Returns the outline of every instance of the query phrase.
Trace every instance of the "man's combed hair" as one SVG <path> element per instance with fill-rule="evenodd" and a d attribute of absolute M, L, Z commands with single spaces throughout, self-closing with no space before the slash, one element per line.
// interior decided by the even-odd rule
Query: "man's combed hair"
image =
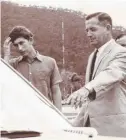
<path fill-rule="evenodd" d="M 109 23 L 112 27 L 112 20 L 110 16 L 106 13 L 100 12 L 95 13 L 91 14 L 86 17 L 86 20 L 88 20 L 92 18 L 97 17 L 99 21 L 104 23 L 104 24 L 108 23 L 107 24 Z"/>
<path fill-rule="evenodd" d="M 14 42 L 17 38 L 22 37 L 28 40 L 31 38 L 29 37 L 33 37 L 33 35 L 31 31 L 25 27 L 23 26 L 15 26 L 11 31 L 9 35 L 9 37 L 10 37 L 12 42 Z"/>

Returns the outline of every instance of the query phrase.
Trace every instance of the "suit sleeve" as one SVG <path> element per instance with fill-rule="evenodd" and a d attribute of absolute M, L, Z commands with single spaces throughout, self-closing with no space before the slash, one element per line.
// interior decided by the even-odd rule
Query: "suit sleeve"
<path fill-rule="evenodd" d="M 122 81 L 126 82 L 126 51 L 124 51 L 119 53 L 110 61 L 110 62 L 108 67 L 99 73 L 92 81 L 85 85 L 86 87 L 90 87 L 89 91 L 90 90 L 94 89 L 96 93 L 99 92 L 106 92 L 110 90 L 117 84 Z"/>

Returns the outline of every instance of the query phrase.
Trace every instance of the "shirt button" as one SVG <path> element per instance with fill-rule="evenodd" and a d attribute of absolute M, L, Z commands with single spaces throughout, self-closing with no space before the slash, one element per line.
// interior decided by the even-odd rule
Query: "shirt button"
<path fill-rule="evenodd" d="M 33 73 L 30 72 L 29 74 L 31 75 Z"/>

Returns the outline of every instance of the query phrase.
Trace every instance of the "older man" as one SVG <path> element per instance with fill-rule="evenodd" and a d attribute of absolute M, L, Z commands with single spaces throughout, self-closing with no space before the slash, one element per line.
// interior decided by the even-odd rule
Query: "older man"
<path fill-rule="evenodd" d="M 82 105 L 87 95 L 89 101 L 86 107 L 83 107 L 79 115 L 76 119 L 76 122 L 83 114 L 84 120 L 79 122 L 84 124 L 77 124 L 79 125 L 95 127 L 100 135 L 126 137 L 126 49 L 115 42 L 115 41 L 112 37 L 112 20 L 110 16 L 106 13 L 98 12 L 99 13 L 94 13 L 86 17 L 86 26 L 87 34 L 89 38 L 91 44 L 95 49 L 93 53 L 89 57 L 86 73 L 86 82 L 84 87 L 77 91 L 69 97 L 68 102 L 77 106 Z"/>

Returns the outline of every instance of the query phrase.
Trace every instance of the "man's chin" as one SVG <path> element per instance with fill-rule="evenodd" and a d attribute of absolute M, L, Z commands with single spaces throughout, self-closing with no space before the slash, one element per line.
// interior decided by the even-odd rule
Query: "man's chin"
<path fill-rule="evenodd" d="M 91 43 L 90 41 L 90 45 L 93 46 L 97 46 L 97 43 L 92 41 Z"/>
<path fill-rule="evenodd" d="M 20 52 L 21 56 L 26 57 L 27 57 L 27 53 L 21 53 Z"/>

